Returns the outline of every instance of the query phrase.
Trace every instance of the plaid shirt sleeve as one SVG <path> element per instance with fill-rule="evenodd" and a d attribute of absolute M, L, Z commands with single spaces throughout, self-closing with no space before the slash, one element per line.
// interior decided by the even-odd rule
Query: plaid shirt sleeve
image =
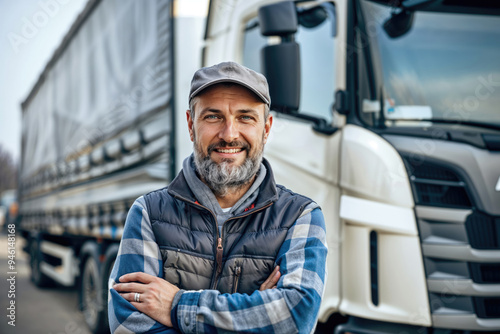
<path fill-rule="evenodd" d="M 108 282 L 108 316 L 111 333 L 179 333 L 175 329 L 166 327 L 148 316 L 138 311 L 135 307 L 122 297 L 112 287 L 115 282 L 124 274 L 135 272 L 144 272 L 155 276 L 162 277 L 163 273 L 162 266 L 161 254 L 153 233 L 146 208 L 144 198 L 140 197 L 134 203 L 128 213 L 117 257 Z"/>
<path fill-rule="evenodd" d="M 174 327 L 185 333 L 206 333 L 229 332 L 264 333 L 310 333 L 314 330 L 324 289 L 326 274 L 325 266 L 327 253 L 325 224 L 322 211 L 313 203 L 306 208 L 305 212 L 295 223 L 289 231 L 276 260 L 282 274 L 276 289 L 270 289 L 263 291 L 255 291 L 251 295 L 241 294 L 222 294 L 215 290 L 188 291 L 180 290 L 175 296 L 171 316 Z"/>

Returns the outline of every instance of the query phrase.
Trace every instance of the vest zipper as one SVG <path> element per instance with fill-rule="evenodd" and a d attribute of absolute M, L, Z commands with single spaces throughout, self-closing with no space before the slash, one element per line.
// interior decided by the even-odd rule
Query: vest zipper
<path fill-rule="evenodd" d="M 273 202 L 270 202 L 270 203 L 262 207 L 250 212 L 244 214 L 239 216 L 232 217 L 225 221 L 222 226 L 221 230 L 222 230 L 221 234 L 218 239 L 218 242 L 216 255 L 217 269 L 215 279 L 213 283 L 212 288 L 214 290 L 216 290 L 222 269 L 222 265 L 223 245 L 222 247 L 223 242 L 224 226 L 228 221 L 242 218 L 254 213 L 265 209 L 273 204 Z M 208 208 L 206 209 L 210 211 Z M 217 225 L 217 220 L 216 223 Z"/>
<path fill-rule="evenodd" d="M 233 289 L 232 293 L 236 293 L 238 288 L 239 280 L 241 272 L 241 265 L 240 267 L 236 261 L 235 275 L 234 273 L 233 284 Z"/>
<path fill-rule="evenodd" d="M 267 208 L 273 204 L 273 201 L 264 206 L 254 210 L 249 210 L 248 213 L 235 217 L 230 218 L 224 222 L 221 229 L 222 231 L 219 236 L 217 223 L 217 219 L 214 213 L 208 208 L 200 204 L 187 199 L 180 196 L 176 195 L 177 198 L 184 201 L 203 208 L 209 212 L 210 212 L 214 220 L 217 233 L 217 237 L 216 259 L 215 258 L 216 264 L 216 274 L 211 289 L 216 290 L 221 272 L 222 272 L 223 245 L 223 238 L 224 226 L 228 221 L 237 219 L 242 218 L 259 211 L 263 210 Z"/>
<path fill-rule="evenodd" d="M 222 271 L 222 265 L 223 249 L 222 242 L 223 240 L 221 235 L 220 237 L 218 237 L 217 247 L 216 254 L 216 263 L 217 265 L 216 274 L 212 287 L 212 289 L 216 289 L 217 283 L 218 283 L 219 277 Z"/>

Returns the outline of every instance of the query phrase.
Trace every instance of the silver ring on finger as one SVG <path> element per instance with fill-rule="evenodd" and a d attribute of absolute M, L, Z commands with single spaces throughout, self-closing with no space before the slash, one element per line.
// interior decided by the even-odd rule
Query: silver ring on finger
<path fill-rule="evenodd" d="M 134 301 L 136 302 L 140 302 L 140 293 L 138 293 L 136 292 L 134 296 Z"/>

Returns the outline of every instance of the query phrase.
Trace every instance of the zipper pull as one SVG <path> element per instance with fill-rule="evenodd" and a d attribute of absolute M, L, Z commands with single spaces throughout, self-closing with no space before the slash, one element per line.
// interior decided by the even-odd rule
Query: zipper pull
<path fill-rule="evenodd" d="M 233 289 L 232 293 L 237 293 L 238 286 L 239 280 L 241 273 L 241 268 L 239 265 L 238 261 L 236 261 L 236 266 L 233 279 Z"/>
<path fill-rule="evenodd" d="M 220 273 L 222 270 L 222 259 L 223 253 L 222 238 L 220 237 L 218 238 L 217 251 L 217 255 L 216 253 L 217 261 L 217 273 L 221 274 Z"/>

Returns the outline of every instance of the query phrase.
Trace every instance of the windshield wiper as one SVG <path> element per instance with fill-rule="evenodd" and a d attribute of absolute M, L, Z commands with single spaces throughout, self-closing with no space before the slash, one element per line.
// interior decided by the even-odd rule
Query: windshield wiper
<path fill-rule="evenodd" d="M 408 10 L 417 10 L 420 8 L 418 7 L 424 6 L 430 3 L 438 1 L 436 0 L 405 0 L 407 1 L 402 1 L 401 6 L 401 7 Z"/>
<path fill-rule="evenodd" d="M 418 10 L 420 6 L 424 6 L 430 3 L 438 1 L 439 0 L 402 0 L 398 1 L 390 0 L 369 0 L 369 1 L 377 3 L 388 6 L 397 7 L 403 8 L 409 10 Z"/>
<path fill-rule="evenodd" d="M 500 124 L 485 123 L 481 122 L 473 121 L 468 121 L 453 119 L 447 119 L 431 118 L 429 119 L 404 119 L 404 121 L 418 121 L 422 122 L 426 121 L 436 123 L 450 124 L 463 125 L 479 127 L 491 129 L 500 131 Z"/>
<path fill-rule="evenodd" d="M 500 15 L 500 4 L 498 1 L 484 0 L 449 0 L 445 1 L 441 0 L 368 0 L 368 1 L 395 8 L 399 8 L 403 11 L 428 11 L 439 12 L 458 13 L 469 14 L 492 15 Z"/>

